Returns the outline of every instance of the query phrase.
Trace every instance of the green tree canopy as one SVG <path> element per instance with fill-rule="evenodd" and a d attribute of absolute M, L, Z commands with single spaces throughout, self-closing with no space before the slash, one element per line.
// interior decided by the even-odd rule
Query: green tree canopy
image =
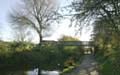
<path fill-rule="evenodd" d="M 75 0 L 77 1 L 73 1 L 72 6 L 73 10 L 77 13 L 74 15 L 78 21 L 79 22 L 85 21 L 84 22 L 82 25 L 82 26 L 88 22 L 87 25 L 89 25 L 88 23 L 91 21 L 95 20 L 95 21 L 100 18 L 101 18 L 111 25 L 113 26 L 111 27 L 115 29 L 115 31 L 119 32 L 119 28 L 118 27 L 120 23 L 120 9 L 119 11 L 120 7 L 120 0 Z"/>
<path fill-rule="evenodd" d="M 65 36 L 65 35 L 58 40 L 60 41 L 79 41 L 79 39 L 77 38 L 75 38 L 71 36 Z"/>

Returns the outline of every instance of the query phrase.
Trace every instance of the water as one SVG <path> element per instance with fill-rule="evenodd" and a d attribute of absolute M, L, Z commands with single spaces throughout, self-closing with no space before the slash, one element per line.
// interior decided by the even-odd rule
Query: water
<path fill-rule="evenodd" d="M 57 71 L 42 71 L 42 74 L 45 75 L 59 75 L 59 72 Z"/>
<path fill-rule="evenodd" d="M 32 69 L 34 70 L 24 71 L 25 70 L 21 71 L 23 70 L 19 71 L 9 71 L 3 72 L 5 71 L 1 72 L 0 70 L 0 75 L 38 75 L 38 69 Z M 42 71 L 42 75 L 59 75 L 59 72 L 57 71 Z"/>
<path fill-rule="evenodd" d="M 59 75 L 59 72 L 57 71 L 42 71 L 42 75 Z M 27 75 L 38 75 L 38 69 L 34 69 L 34 70 L 29 71 L 28 70 Z"/>
<path fill-rule="evenodd" d="M 27 71 L 27 75 L 38 75 L 38 69 L 33 69 L 35 70 Z"/>

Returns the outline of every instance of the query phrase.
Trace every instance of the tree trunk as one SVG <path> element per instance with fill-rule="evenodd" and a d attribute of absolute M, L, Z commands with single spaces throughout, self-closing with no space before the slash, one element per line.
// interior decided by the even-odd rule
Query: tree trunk
<path fill-rule="evenodd" d="M 38 69 L 38 75 L 42 75 L 41 72 L 40 66 Z"/>
<path fill-rule="evenodd" d="M 43 34 L 39 33 L 39 45 L 43 44 L 42 43 L 42 35 Z"/>

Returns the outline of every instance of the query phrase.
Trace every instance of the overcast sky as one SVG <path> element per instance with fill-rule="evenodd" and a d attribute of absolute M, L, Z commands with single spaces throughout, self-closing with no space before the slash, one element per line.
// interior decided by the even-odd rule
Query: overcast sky
<path fill-rule="evenodd" d="M 16 6 L 16 5 L 19 0 L 0 0 L 0 27 L 2 27 L 0 30 L 1 33 L 0 33 L 4 39 L 5 40 L 10 40 L 14 37 L 12 37 L 12 32 L 10 27 L 9 26 L 7 15 L 8 16 L 7 14 L 11 11 L 11 8 Z M 64 35 L 74 36 L 75 31 L 74 33 L 74 26 L 73 28 L 69 28 L 68 26 L 70 23 L 70 21 L 68 20 L 63 20 L 57 29 L 56 29 L 51 37 L 45 38 L 48 39 L 53 40 L 57 40 L 60 36 L 66 34 Z M 91 30 L 87 32 L 85 30 L 83 31 L 84 35 L 80 35 L 76 37 L 78 37 L 82 40 L 84 41 L 88 41 L 90 38 L 90 36 Z M 69 3 L 67 2 L 71 0 L 59 0 L 59 4 L 61 4 L 61 6 L 64 6 L 68 4 Z M 36 35 L 35 40 L 36 42 L 38 40 L 38 36 L 35 34 Z"/>

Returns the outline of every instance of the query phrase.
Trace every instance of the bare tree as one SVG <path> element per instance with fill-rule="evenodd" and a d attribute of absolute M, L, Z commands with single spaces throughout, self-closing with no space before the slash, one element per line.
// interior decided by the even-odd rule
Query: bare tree
<path fill-rule="evenodd" d="M 45 31 L 49 29 L 51 24 L 52 24 L 55 19 L 56 21 L 56 16 L 54 15 L 58 14 L 56 12 L 57 8 L 56 10 L 56 3 L 55 5 L 56 1 L 54 0 L 21 0 L 20 6 L 16 9 L 13 10 L 9 15 L 10 23 L 11 23 L 15 26 L 19 26 L 17 27 L 22 26 L 31 27 L 38 33 L 39 37 L 39 44 L 41 44 L 44 32 Z"/>
<path fill-rule="evenodd" d="M 15 39 L 15 41 L 20 42 L 27 42 L 25 41 L 29 42 L 27 41 L 31 42 L 33 39 L 32 38 L 31 31 L 28 29 L 24 28 L 24 26 L 14 29 L 13 27 L 14 32 L 13 30 L 13 36 Z"/>

